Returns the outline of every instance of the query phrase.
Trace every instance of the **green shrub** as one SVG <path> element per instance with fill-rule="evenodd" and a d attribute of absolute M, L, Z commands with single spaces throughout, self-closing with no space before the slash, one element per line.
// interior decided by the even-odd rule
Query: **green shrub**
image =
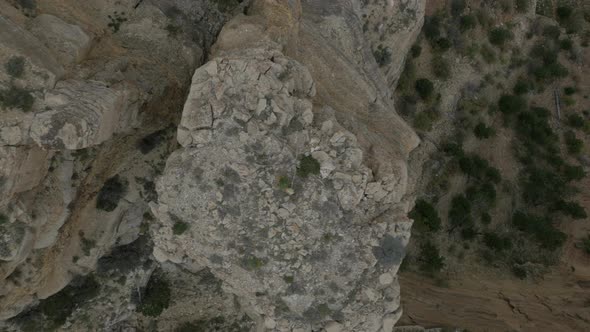
<path fill-rule="evenodd" d="M 422 51 L 422 47 L 418 44 L 414 44 L 411 48 L 410 52 L 413 58 L 418 58 L 420 55 Z"/>
<path fill-rule="evenodd" d="M 486 246 L 496 251 L 501 251 L 509 249 L 512 247 L 512 243 L 510 239 L 511 238 L 499 236 L 498 234 L 490 232 L 486 232 L 483 237 L 483 241 Z"/>
<path fill-rule="evenodd" d="M 502 95 L 499 100 L 498 103 L 499 110 L 507 117 L 518 113 L 524 111 L 527 107 L 527 103 L 526 99 L 521 96 L 513 95 Z"/>
<path fill-rule="evenodd" d="M 462 228 L 460 232 L 462 239 L 467 240 L 472 240 L 477 236 L 477 232 L 476 228 L 472 225 Z"/>
<path fill-rule="evenodd" d="M 31 110 L 34 103 L 34 98 L 29 91 L 17 87 L 13 85 L 8 89 L 4 90 L 0 90 L 0 105 L 6 108 L 16 108 L 20 109 L 25 112 L 27 112 Z"/>
<path fill-rule="evenodd" d="M 8 216 L 3 213 L 0 213 L 0 225 L 7 223 L 9 220 Z"/>
<path fill-rule="evenodd" d="M 567 237 L 564 233 L 555 228 L 552 224 L 551 220 L 530 214 L 525 213 L 521 211 L 514 212 L 512 223 L 516 228 L 526 233 L 532 234 L 542 247 L 550 250 L 554 250 L 562 246 Z"/>
<path fill-rule="evenodd" d="M 492 29 L 488 34 L 488 39 L 492 45 L 503 47 L 507 41 L 511 40 L 513 37 L 513 35 L 511 31 L 505 28 L 501 27 L 499 27 Z"/>
<path fill-rule="evenodd" d="M 434 45 L 433 45 L 435 50 L 443 52 L 445 52 L 449 49 L 451 48 L 452 44 L 450 40 L 446 38 L 442 37 L 435 40 Z"/>
<path fill-rule="evenodd" d="M 24 73 L 25 58 L 21 56 L 14 56 L 16 57 L 11 57 L 5 64 L 5 69 L 8 75 L 9 75 L 16 78 L 22 77 Z"/>
<path fill-rule="evenodd" d="M 128 185 L 127 181 L 121 178 L 117 174 L 113 177 L 108 179 L 100 190 L 97 196 L 97 200 L 96 205 L 97 209 L 103 210 L 109 212 L 110 212 L 116 209 L 120 200 L 124 197 L 127 191 L 127 187 Z"/>
<path fill-rule="evenodd" d="M 483 44 L 481 48 L 480 47 L 480 52 L 482 57 L 486 63 L 491 64 L 495 62 L 496 60 L 496 53 L 492 47 L 491 47 L 487 44 Z"/>
<path fill-rule="evenodd" d="M 445 142 L 442 146 L 442 151 L 451 156 L 460 158 L 464 156 L 464 152 L 461 144 L 452 142 Z"/>
<path fill-rule="evenodd" d="M 441 22 L 440 18 L 437 16 L 426 16 L 424 21 L 423 30 L 425 37 L 429 40 L 434 40 L 438 38 L 440 36 Z"/>
<path fill-rule="evenodd" d="M 564 134 L 565 141 L 567 148 L 568 152 L 571 154 L 578 154 L 582 151 L 583 147 L 583 141 L 577 138 L 574 132 L 573 131 L 569 131 Z"/>
<path fill-rule="evenodd" d="M 67 286 L 59 292 L 41 301 L 38 307 L 43 314 L 51 323 L 51 328 L 48 330 L 53 330 L 65 323 L 74 310 L 82 304 L 97 296 L 100 290 L 100 285 L 92 275 L 87 277 L 77 277 Z"/>
<path fill-rule="evenodd" d="M 569 86 L 564 88 L 564 93 L 568 96 L 574 95 L 573 94 L 577 91 L 575 87 Z"/>
<path fill-rule="evenodd" d="M 492 219 L 490 214 L 486 212 L 483 212 L 481 216 L 481 220 L 482 224 L 487 225 L 489 225 L 491 223 Z"/>
<path fill-rule="evenodd" d="M 291 186 L 291 182 L 287 176 L 280 176 L 278 182 L 278 187 L 283 190 L 289 189 Z"/>
<path fill-rule="evenodd" d="M 451 8 L 451 13 L 453 17 L 457 17 L 462 14 L 466 7 L 466 1 L 464 0 L 452 0 L 450 8 Z"/>
<path fill-rule="evenodd" d="M 460 17 L 460 30 L 463 32 L 470 30 L 476 27 L 477 23 L 477 18 L 473 15 L 464 15 Z"/>
<path fill-rule="evenodd" d="M 517 265 L 513 265 L 512 268 L 512 273 L 517 277 L 522 280 L 526 278 L 527 276 L 527 271 L 522 267 Z"/>
<path fill-rule="evenodd" d="M 501 176 L 499 170 L 492 166 L 490 166 L 488 161 L 475 154 L 471 154 L 469 155 L 464 155 L 459 158 L 459 166 L 463 173 L 469 177 L 474 178 L 481 182 L 485 182 L 498 183 L 501 181 Z"/>
<path fill-rule="evenodd" d="M 522 192 L 525 202 L 531 205 L 538 206 L 542 204 L 551 204 L 564 197 L 567 189 L 565 180 L 558 174 L 551 170 L 547 170 L 536 167 L 525 168 L 522 182 L 523 192 Z"/>
<path fill-rule="evenodd" d="M 471 204 L 469 200 L 465 196 L 460 194 L 453 197 L 451 202 L 451 206 L 448 217 L 451 225 L 455 227 L 468 227 L 472 225 L 473 221 L 471 217 Z"/>
<path fill-rule="evenodd" d="M 182 221 L 176 221 L 173 225 L 172 229 L 174 235 L 180 235 L 187 231 L 190 227 L 191 226 L 187 223 Z"/>
<path fill-rule="evenodd" d="M 494 128 L 486 126 L 484 123 L 480 122 L 475 126 L 474 131 L 474 135 L 479 139 L 486 139 L 495 136 L 496 132 Z"/>
<path fill-rule="evenodd" d="M 433 275 L 439 272 L 444 266 L 444 257 L 441 256 L 439 250 L 433 243 L 429 242 L 424 242 L 420 247 L 420 252 L 418 260 L 419 262 L 419 267 L 421 271 L 430 275 Z"/>
<path fill-rule="evenodd" d="M 478 185 L 473 185 L 467 188 L 465 195 L 470 198 L 471 202 L 472 201 L 484 203 L 488 205 L 492 205 L 495 204 L 497 195 L 494 184 L 489 182 L 485 182 Z"/>
<path fill-rule="evenodd" d="M 565 181 L 569 182 L 574 180 L 578 181 L 582 179 L 586 176 L 586 174 L 583 167 L 582 166 L 564 165 L 563 170 L 563 174 Z"/>
<path fill-rule="evenodd" d="M 516 10 L 520 13 L 524 13 L 529 9 L 530 3 L 529 5 L 529 0 L 516 0 L 515 3 Z"/>
<path fill-rule="evenodd" d="M 108 19 L 109 17 L 109 22 L 107 26 L 112 29 L 113 33 L 117 33 L 120 29 L 121 25 L 128 20 L 125 16 L 125 12 L 122 12 L 114 11 L 112 15 L 107 15 Z"/>
<path fill-rule="evenodd" d="M 563 212 L 565 214 L 570 216 L 574 219 L 583 219 L 588 218 L 585 209 L 579 204 L 575 202 L 567 201 L 563 200 L 559 200 L 554 206 L 554 210 Z"/>
<path fill-rule="evenodd" d="M 138 141 L 137 146 L 142 154 L 146 154 L 150 152 L 154 149 L 166 139 L 166 131 L 165 129 L 159 130 L 152 133 L 144 137 Z"/>
<path fill-rule="evenodd" d="M 573 10 L 571 7 L 567 6 L 560 6 L 556 8 L 556 13 L 558 21 L 563 22 L 565 22 L 572 17 Z"/>
<path fill-rule="evenodd" d="M 425 100 L 429 99 L 434 91 L 434 86 L 432 82 L 426 78 L 421 78 L 416 81 L 415 85 L 415 89 L 417 92 L 421 99 Z"/>
<path fill-rule="evenodd" d="M 519 78 L 516 83 L 513 89 L 514 94 L 518 95 L 522 95 L 527 93 L 533 90 L 534 88 L 534 83 L 527 79 Z"/>
<path fill-rule="evenodd" d="M 392 52 L 390 48 L 388 47 L 384 47 L 380 44 L 377 49 L 373 52 L 374 57 L 378 65 L 382 67 L 391 63 Z"/>
<path fill-rule="evenodd" d="M 169 307 L 171 296 L 171 291 L 168 282 L 162 278 L 153 275 L 148 282 L 144 293 L 141 299 L 141 303 L 137 307 L 137 311 L 141 313 L 145 316 L 158 317 L 163 311 Z"/>
<path fill-rule="evenodd" d="M 320 174 L 320 163 L 314 158 L 310 155 L 306 155 L 308 156 L 304 156 L 300 157 L 299 164 L 297 168 L 297 175 L 301 177 L 307 177 L 311 174 L 312 175 L 316 175 Z"/>
<path fill-rule="evenodd" d="M 244 258 L 242 263 L 245 269 L 252 271 L 255 270 L 259 269 L 266 265 L 266 261 L 253 255 L 249 255 Z"/>
<path fill-rule="evenodd" d="M 571 39 L 567 38 L 561 40 L 559 45 L 562 50 L 572 50 L 573 46 L 573 42 Z"/>
<path fill-rule="evenodd" d="M 414 227 L 421 231 L 425 231 L 436 232 L 440 230 L 441 226 L 441 220 L 435 208 L 429 203 L 422 199 L 418 199 L 412 211 L 407 215 L 414 220 Z"/>
<path fill-rule="evenodd" d="M 574 128 L 579 129 L 583 129 L 586 124 L 586 123 L 585 119 L 581 116 L 577 114 L 570 114 L 569 116 L 568 114 L 567 121 L 568 125 Z"/>
<path fill-rule="evenodd" d="M 423 111 L 416 115 L 413 123 L 415 129 L 423 131 L 430 131 L 435 123 L 440 117 L 440 113 L 435 109 L 432 108 L 427 110 Z"/>
<path fill-rule="evenodd" d="M 450 65 L 446 59 L 441 56 L 435 56 L 432 58 L 432 62 L 431 64 L 432 70 L 435 76 L 440 79 L 445 80 L 449 79 L 451 76 L 451 70 Z"/>
<path fill-rule="evenodd" d="M 529 144 L 533 143 L 545 148 L 550 149 L 556 145 L 558 139 L 556 134 L 553 131 L 548 121 L 549 110 L 542 108 L 531 108 L 531 110 L 522 112 L 518 114 L 515 128 L 517 133 L 522 139 L 525 144 Z"/>

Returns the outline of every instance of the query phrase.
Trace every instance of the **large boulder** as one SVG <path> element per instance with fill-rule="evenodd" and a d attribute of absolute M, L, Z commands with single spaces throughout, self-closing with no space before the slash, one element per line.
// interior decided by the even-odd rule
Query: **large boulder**
<path fill-rule="evenodd" d="M 195 72 L 178 133 L 178 139 L 183 148 L 173 153 L 157 186 L 160 202 L 152 208 L 163 226 L 154 233 L 155 248 L 154 255 L 160 261 L 171 261 L 196 271 L 206 266 L 223 281 L 226 290 L 237 295 L 240 301 L 267 329 L 285 331 L 311 326 L 315 328 L 340 326 L 347 331 L 378 331 L 401 315 L 396 274 L 403 257 L 407 236 L 409 221 L 403 217 L 394 217 L 395 185 L 399 179 L 392 175 L 377 181 L 363 162 L 363 153 L 354 135 L 341 127 L 333 116 L 315 122 L 310 99 L 315 93 L 315 86 L 306 68 L 269 47 L 230 52 L 212 60 Z"/>

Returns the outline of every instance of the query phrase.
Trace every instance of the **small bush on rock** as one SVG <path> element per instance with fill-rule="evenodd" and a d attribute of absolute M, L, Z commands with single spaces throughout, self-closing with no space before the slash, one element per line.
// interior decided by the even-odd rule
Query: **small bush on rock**
<path fill-rule="evenodd" d="M 440 230 L 441 226 L 441 220 L 435 208 L 429 203 L 423 199 L 419 199 L 412 210 L 409 214 L 409 217 L 413 219 L 415 228 L 421 231 L 427 231 L 436 232 Z"/>
<path fill-rule="evenodd" d="M 20 109 L 25 112 L 27 112 L 31 110 L 34 103 L 34 98 L 29 91 L 17 87 L 13 85 L 11 87 L 5 90 L 0 90 L 0 105 L 6 108 L 16 108 Z"/>
<path fill-rule="evenodd" d="M 310 175 L 316 175 L 320 174 L 320 164 L 316 159 L 309 155 L 310 156 L 304 156 L 300 158 L 299 164 L 297 168 L 297 175 L 304 178 Z"/>
<path fill-rule="evenodd" d="M 5 69 L 8 75 L 12 76 L 13 77 L 18 78 L 22 76 L 24 72 L 24 67 L 25 61 L 24 57 L 20 56 L 16 57 L 11 57 L 5 64 Z"/>
<path fill-rule="evenodd" d="M 168 308 L 171 296 L 171 291 L 167 281 L 159 277 L 151 277 L 142 296 L 142 302 L 137 306 L 137 310 L 145 316 L 156 317 L 160 315 L 164 310 Z"/>
<path fill-rule="evenodd" d="M 96 205 L 97 209 L 103 210 L 109 212 L 115 210 L 118 205 L 119 201 L 123 198 L 127 191 L 128 182 L 122 179 L 117 175 L 113 177 L 108 179 L 100 190 L 97 197 L 97 201 Z"/>

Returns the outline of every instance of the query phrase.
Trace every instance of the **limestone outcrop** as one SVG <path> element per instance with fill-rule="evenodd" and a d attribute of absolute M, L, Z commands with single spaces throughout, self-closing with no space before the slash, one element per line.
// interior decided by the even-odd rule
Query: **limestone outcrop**
<path fill-rule="evenodd" d="M 176 137 L 182 147 L 169 157 L 163 175 L 157 182 L 158 203 L 151 206 L 162 227 L 154 231 L 154 257 L 161 262 L 173 262 L 195 272 L 207 268 L 222 281 L 224 290 L 234 294 L 262 330 L 277 331 L 391 331 L 401 314 L 399 285 L 396 277 L 410 233 L 411 221 L 406 217 L 409 202 L 401 200 L 405 193 L 405 159 L 418 140 L 401 120 L 369 78 L 370 66 L 357 65 L 348 55 L 331 54 L 334 66 L 342 68 L 342 81 L 329 82 L 321 75 L 317 82 L 313 70 L 288 55 L 317 42 L 322 37 L 315 35 L 299 36 L 311 31 L 292 19 L 301 7 L 304 18 L 309 7 L 282 2 L 266 8 L 262 0 L 252 6 L 263 10 L 234 18 L 221 33 L 212 59 L 195 72 Z M 378 127 L 371 133 L 370 107 L 374 115 L 397 132 L 385 134 L 404 145 L 393 148 L 374 147 L 387 154 L 378 157 L 365 155 L 371 145 L 384 140 Z M 328 93 L 340 83 L 351 84 L 356 80 L 358 89 L 349 93 L 357 97 L 358 109 L 342 110 L 353 102 L 348 95 L 338 101 Z M 322 17 L 319 25 L 336 21 L 338 26 L 354 25 L 336 12 Z M 304 59 L 316 70 L 322 70 L 317 59 Z M 336 42 L 359 41 L 344 33 Z M 270 33 L 263 33 L 268 22 L 279 22 Z M 323 45 L 319 50 L 325 58 L 330 51 Z M 340 123 L 340 118 L 350 125 L 351 131 Z"/>
<path fill-rule="evenodd" d="M 2 1 L 0 5 L 0 313 L 0 319 L 10 318 L 61 290 L 75 277 L 93 271 L 99 258 L 117 246 L 137 240 L 149 200 L 154 200 L 153 181 L 172 144 L 167 130 L 179 116 L 190 75 L 202 61 L 203 55 L 229 14 L 221 13 L 213 2 L 196 3 L 168 1 L 118 1 L 101 0 L 83 3 L 67 0 L 27 1 Z M 108 180 L 115 177 L 122 180 L 121 192 L 115 194 L 116 200 L 103 193 L 112 201 L 112 208 L 98 208 L 97 197 Z"/>
<path fill-rule="evenodd" d="M 391 331 L 402 312 L 397 274 L 410 233 L 411 222 L 406 216 L 413 197 L 406 197 L 407 156 L 420 140 L 394 110 L 388 84 L 396 80 L 396 69 L 383 76 L 362 28 L 365 5 L 355 0 L 314 1 L 310 0 L 200 1 L 168 0 L 79 1 L 71 0 L 18 1 L 0 0 L 0 320 L 2 329 L 20 331 L 24 323 L 38 324 L 33 329 L 122 331 L 127 330 L 175 330 L 181 318 L 188 321 L 196 312 L 207 312 L 217 329 L 240 326 L 259 331 Z M 137 312 L 151 280 L 162 277 L 174 283 L 172 294 L 180 296 L 162 316 L 160 324 Z M 78 304 L 56 326 L 47 324 L 46 304 L 87 286 L 92 277 L 100 279 L 102 291 L 92 303 Z M 395 66 L 401 66 L 403 54 L 421 20 L 423 1 L 414 2 L 417 12 L 405 31 L 393 27 L 401 44 Z M 189 302 L 192 285 L 204 298 Z M 392 19 L 401 20 L 406 11 L 398 11 Z M 221 323 L 215 315 L 232 318 Z"/>

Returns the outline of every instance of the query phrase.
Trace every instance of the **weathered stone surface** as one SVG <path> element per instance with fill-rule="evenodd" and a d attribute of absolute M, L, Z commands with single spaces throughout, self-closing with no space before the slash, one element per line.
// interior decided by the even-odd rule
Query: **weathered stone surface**
<path fill-rule="evenodd" d="M 46 174 L 49 163 L 50 153 L 37 147 L 25 147 L 5 146 L 0 148 L 0 206 L 3 206 L 11 200 L 14 194 L 30 190 L 39 184 Z"/>
<path fill-rule="evenodd" d="M 56 58 L 62 65 L 66 66 L 82 61 L 91 46 L 92 38 L 85 33 L 79 26 L 68 24 L 59 18 L 52 15 L 43 14 L 36 17 L 30 24 L 30 31 L 52 51 L 56 54 Z"/>
<path fill-rule="evenodd" d="M 402 72 L 410 49 L 416 40 L 421 30 L 423 24 L 426 5 L 426 0 L 403 0 L 399 1 L 380 1 L 368 3 L 362 10 L 367 28 L 364 35 L 369 39 L 373 52 L 380 47 L 386 51 L 390 56 L 388 63 L 382 64 L 381 69 L 384 73 L 387 80 L 388 87 L 393 91 Z"/>
<path fill-rule="evenodd" d="M 234 294 L 257 315 L 276 322 L 278 330 L 288 330 L 309 325 L 319 327 L 336 318 L 349 331 L 379 331 L 383 315 L 399 310 L 399 304 L 392 306 L 381 300 L 394 284 L 393 278 L 381 284 L 379 276 L 388 271 L 394 273 L 402 260 L 404 243 L 387 224 L 371 223 L 372 219 L 391 208 L 394 187 L 375 183 L 373 192 L 366 193 L 367 185 L 373 178 L 371 171 L 362 164 L 362 153 L 354 136 L 331 119 L 334 135 L 311 124 L 307 107 L 295 107 L 313 96 L 315 88 L 308 72 L 302 65 L 285 57 L 280 52 L 261 48 L 224 53 L 196 71 L 178 132 L 178 138 L 183 148 L 173 153 L 157 186 L 160 203 L 152 208 L 164 226 L 155 233 L 155 255 L 161 260 L 174 260 L 185 266 L 206 266 L 226 284 L 226 289 Z M 304 177 L 297 175 L 298 159 L 305 155 L 316 156 L 320 162 L 320 174 Z M 172 230 L 179 223 L 188 223 L 189 229 L 180 236 Z M 359 288 L 370 288 L 373 295 L 368 299 L 356 293 Z M 288 180 L 291 191 L 278 184 L 282 176 Z M 301 139 L 295 146 L 289 143 L 291 135 Z"/>
<path fill-rule="evenodd" d="M 64 75 L 64 69 L 45 46 L 28 31 L 7 18 L 0 15 L 0 50 L 0 65 L 2 66 L 0 70 L 0 85 L 8 86 L 8 83 L 13 79 L 4 69 L 4 64 L 14 57 L 23 57 L 25 61 L 25 69 L 24 74 L 21 79 L 26 88 L 36 89 L 52 87 L 58 79 Z"/>
<path fill-rule="evenodd" d="M 114 133 L 131 127 L 137 120 L 137 110 L 132 107 L 137 97 L 133 89 L 127 86 L 109 87 L 106 83 L 95 81 L 82 81 L 67 80 L 58 83 L 55 89 L 46 93 L 45 98 L 46 110 L 36 114 L 31 127 L 31 136 L 36 143 L 44 147 L 58 149 L 64 148 L 74 150 L 88 147 L 99 144 L 112 137 Z"/>

